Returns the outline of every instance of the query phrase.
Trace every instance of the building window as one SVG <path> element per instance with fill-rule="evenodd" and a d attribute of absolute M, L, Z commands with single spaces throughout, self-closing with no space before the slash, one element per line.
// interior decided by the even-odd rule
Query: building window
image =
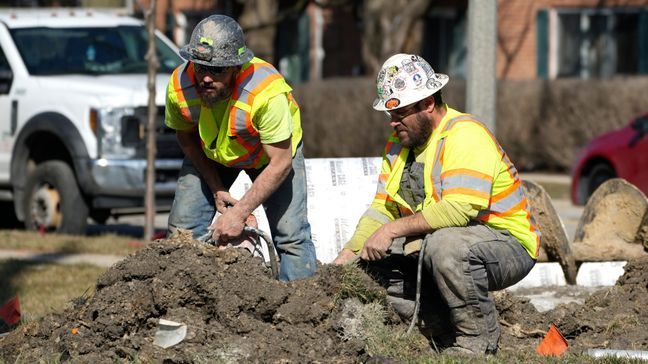
<path fill-rule="evenodd" d="M 640 63 L 641 43 L 640 23 L 641 13 L 640 9 L 625 8 L 608 8 L 606 9 L 554 9 L 551 19 L 553 32 L 551 37 L 552 49 L 550 53 L 550 74 L 554 77 L 605 78 L 617 75 L 629 75 L 641 73 Z"/>
<path fill-rule="evenodd" d="M 466 66 L 467 48 L 466 44 L 467 34 L 467 15 L 465 9 L 453 8 L 432 8 L 425 18 L 424 34 L 422 48 L 422 55 L 431 65 L 438 72 L 445 73 L 458 78 L 465 78 L 466 72 Z"/>

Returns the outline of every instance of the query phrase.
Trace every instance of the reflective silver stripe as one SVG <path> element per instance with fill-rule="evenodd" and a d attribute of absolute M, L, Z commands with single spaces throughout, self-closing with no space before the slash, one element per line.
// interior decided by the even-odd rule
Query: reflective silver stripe
<path fill-rule="evenodd" d="M 460 187 L 467 188 L 488 194 L 490 196 L 492 185 L 492 183 L 479 178 L 467 175 L 458 174 L 453 176 L 445 177 L 442 182 L 442 188 L 443 190 L 452 188 L 456 188 Z"/>
<path fill-rule="evenodd" d="M 253 131 L 248 130 L 248 119 L 251 125 L 251 114 L 247 111 L 235 106 L 232 111 L 234 112 L 234 124 L 229 123 L 230 131 L 234 131 L 235 135 L 241 139 L 240 143 L 248 150 L 246 158 L 231 164 L 234 167 L 248 167 L 253 165 L 262 152 L 262 147 L 258 132 L 252 125 Z M 254 95 L 252 92 L 268 77 L 278 74 L 274 67 L 260 63 L 254 63 L 249 66 L 255 68 L 252 73 L 242 80 L 237 84 L 238 92 L 238 96 L 236 101 L 241 102 L 247 105 L 251 108 Z M 255 65 L 261 66 L 254 67 Z"/>
<path fill-rule="evenodd" d="M 441 157 L 440 155 L 444 145 L 446 136 L 444 136 L 439 140 L 435 156 L 435 159 L 432 170 L 432 177 L 434 188 L 434 196 L 437 201 L 441 199 L 442 197 L 443 188 L 448 186 L 442 185 L 441 174 L 442 168 Z M 449 131 L 457 122 L 462 121 L 471 121 L 482 124 L 470 116 L 466 115 L 462 115 L 452 119 L 448 121 L 442 133 Z M 490 193 L 490 190 L 486 192 Z"/>
<path fill-rule="evenodd" d="M 260 66 L 255 67 L 253 72 L 240 82 L 237 86 L 239 89 L 239 95 L 238 100 L 249 104 L 249 97 L 250 93 L 256 89 L 267 77 L 272 76 L 279 73 L 272 67 L 268 65 L 264 65 L 263 63 L 254 63 L 249 66 L 253 68 L 255 64 Z M 244 90 L 249 92 L 240 92 Z M 241 71 L 244 72 L 245 70 Z"/>
<path fill-rule="evenodd" d="M 366 211 L 363 215 L 363 217 L 368 217 L 373 219 L 381 223 L 385 224 L 390 222 L 391 220 L 386 216 L 371 208 L 370 208 L 366 210 Z"/>
<path fill-rule="evenodd" d="M 442 168 L 440 160 L 440 154 L 443 148 L 445 141 L 445 137 L 438 141 L 438 143 L 435 158 L 436 158 L 432 169 L 432 176 L 434 188 L 434 194 L 435 200 L 439 201 L 441 198 L 442 185 L 441 184 L 441 170 Z"/>
<path fill-rule="evenodd" d="M 533 229 L 533 231 L 537 236 L 541 236 L 542 235 L 540 231 L 538 230 L 534 216 L 530 212 L 530 207 L 528 203 L 529 202 L 525 203 L 524 210 L 528 212 L 529 220 L 530 223 Z"/>
<path fill-rule="evenodd" d="M 236 133 L 239 136 L 246 142 L 254 146 L 260 143 L 260 140 L 258 136 L 258 132 L 252 134 L 247 128 L 247 120 L 251 117 L 250 113 L 246 111 L 236 107 L 233 108 L 234 113 Z"/>
<path fill-rule="evenodd" d="M 180 86 L 185 101 L 179 106 L 182 108 L 187 108 L 190 119 L 189 121 L 197 124 L 201 109 L 201 103 L 194 83 L 188 73 L 189 63 L 187 63 L 181 72 L 177 72 L 177 81 Z"/>
<path fill-rule="evenodd" d="M 381 193 L 386 195 L 387 194 L 386 189 L 386 183 L 383 181 L 382 181 L 380 177 L 379 177 L 377 185 L 377 189 L 376 193 L 378 194 Z"/>
<path fill-rule="evenodd" d="M 504 155 L 505 163 L 507 164 L 510 174 L 515 177 L 514 178 L 515 182 L 517 182 L 519 178 L 518 176 L 518 172 L 516 168 L 513 164 L 500 146 L 500 152 Z"/>
<path fill-rule="evenodd" d="M 240 160 L 235 163 L 231 163 L 230 166 L 233 167 L 241 168 L 253 166 L 254 163 L 256 158 L 262 151 L 262 147 L 260 143 L 254 148 L 254 150 L 253 151 L 247 154 L 245 159 Z"/>
<path fill-rule="evenodd" d="M 507 196 L 501 200 L 492 203 L 489 207 L 490 210 L 498 213 L 502 213 L 506 212 L 510 210 L 521 202 L 522 202 L 525 197 L 522 189 L 523 188 L 519 187 L 513 191 Z"/>
<path fill-rule="evenodd" d="M 482 123 L 477 120 L 476 120 L 471 116 L 466 115 L 462 115 L 448 121 L 444 130 L 443 131 L 445 132 L 451 129 L 457 122 L 462 121 L 472 121 L 479 124 L 483 125 Z"/>
<path fill-rule="evenodd" d="M 388 142 L 391 143 L 388 150 L 385 151 L 385 156 L 389 162 L 390 166 L 394 167 L 394 164 L 402 150 L 402 147 L 398 138 L 397 138 L 395 133 L 389 138 Z"/>

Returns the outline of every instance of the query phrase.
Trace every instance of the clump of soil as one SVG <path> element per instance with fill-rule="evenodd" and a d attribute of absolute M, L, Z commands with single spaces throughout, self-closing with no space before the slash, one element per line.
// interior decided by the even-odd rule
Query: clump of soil
<path fill-rule="evenodd" d="M 365 345 L 361 340 L 350 340 L 340 332 L 341 325 L 335 318 L 345 316 L 335 301 L 340 289 L 342 267 L 322 266 L 313 278 L 286 283 L 273 280 L 261 260 L 240 249 L 219 250 L 184 237 L 178 240 L 159 241 L 116 264 L 98 279 L 95 295 L 62 313 L 21 326 L 0 343 L 5 360 L 13 362 L 18 354 L 23 361 L 62 354 L 62 361 L 71 358 L 87 362 L 100 362 L 139 359 L 145 361 L 186 363 L 191 362 L 354 362 L 366 360 Z M 187 336 L 180 344 L 164 349 L 152 344 L 160 318 L 187 324 Z M 364 275 L 363 285 L 381 290 L 368 276 Z"/>
<path fill-rule="evenodd" d="M 521 352 L 534 350 L 544 336 L 551 323 L 555 324 L 559 330 L 568 341 L 570 353 L 580 353 L 589 349 L 643 350 L 648 349 L 648 309 L 648 256 L 627 262 L 625 272 L 618 280 L 615 286 L 597 291 L 585 300 L 584 304 L 562 304 L 547 312 L 538 313 L 528 300 L 506 294 L 498 294 L 496 298 L 499 318 L 503 333 L 499 349 L 504 352 Z"/>
<path fill-rule="evenodd" d="M 259 260 L 239 249 L 220 250 L 201 244 L 181 235 L 178 239 L 158 241 L 115 265 L 98 279 L 96 291 L 92 297 L 78 299 L 72 308 L 39 321 L 21 325 L 9 336 L 0 340 L 0 358 L 13 363 L 17 358 L 27 361 L 62 355 L 60 360 L 75 359 L 84 362 L 131 361 L 180 363 L 193 362 L 365 362 L 374 353 L 369 353 L 371 337 L 366 336 L 357 320 L 365 315 L 362 308 L 384 303 L 384 291 L 370 277 L 356 269 L 359 273 L 353 277 L 351 290 L 345 285 L 348 280 L 348 268 L 324 264 L 313 278 L 286 283 L 275 281 Z M 624 274 L 615 286 L 595 293 L 582 304 L 559 305 L 553 310 L 540 313 L 525 299 L 502 293 L 495 294 L 502 332 L 500 351 L 505 356 L 532 352 L 553 322 L 569 342 L 570 352 L 577 353 L 589 348 L 647 349 L 648 342 L 648 257 L 628 262 Z M 153 345 L 160 318 L 187 324 L 187 336 L 181 343 L 166 349 Z M 394 312 L 385 311 L 384 324 L 387 330 L 402 331 L 406 326 L 398 321 Z M 408 352 L 413 356 L 425 356 L 429 349 L 416 346 Z M 348 299 L 356 288 L 361 289 L 362 303 L 356 298 Z"/>

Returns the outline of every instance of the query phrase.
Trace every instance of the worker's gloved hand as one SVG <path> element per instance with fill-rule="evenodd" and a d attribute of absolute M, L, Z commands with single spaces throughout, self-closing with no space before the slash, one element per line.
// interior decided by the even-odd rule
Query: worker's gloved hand
<path fill-rule="evenodd" d="M 224 214 L 226 210 L 230 207 L 235 205 L 239 201 L 232 197 L 229 192 L 225 191 L 219 191 L 213 194 L 216 209 L 219 213 Z"/>

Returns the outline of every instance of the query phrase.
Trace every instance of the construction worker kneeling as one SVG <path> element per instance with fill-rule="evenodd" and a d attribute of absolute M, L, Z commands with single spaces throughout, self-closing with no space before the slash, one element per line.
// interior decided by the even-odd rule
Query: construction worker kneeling
<path fill-rule="evenodd" d="M 473 116 L 453 109 L 442 101 L 441 89 L 450 81 L 447 75 L 436 73 L 424 59 L 416 55 L 398 54 L 389 58 L 383 65 L 376 79 L 377 97 L 372 107 L 387 114 L 389 125 L 395 130 L 386 143 L 375 199 L 360 220 L 354 234 L 333 262 L 340 265 L 361 258 L 364 267 L 386 287 L 389 301 L 403 318 L 418 322 L 420 313 L 420 328 L 438 351 L 480 355 L 496 353 L 500 336 L 497 313 L 492 296 L 489 292 L 509 287 L 524 278 L 535 264 L 538 252 L 540 235 L 533 220 L 515 167 L 489 130 Z"/>

